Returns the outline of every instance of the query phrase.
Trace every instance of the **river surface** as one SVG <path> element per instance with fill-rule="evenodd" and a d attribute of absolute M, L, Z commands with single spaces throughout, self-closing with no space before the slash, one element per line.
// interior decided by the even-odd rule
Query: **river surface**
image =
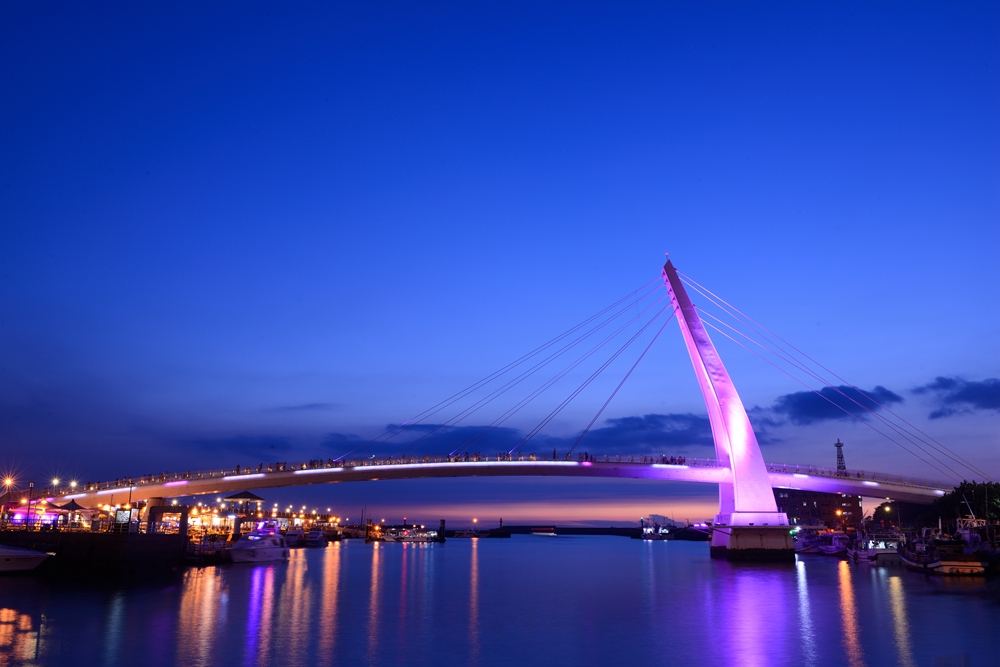
<path fill-rule="evenodd" d="M 325 549 L 293 550 L 289 563 L 192 568 L 168 582 L 129 587 L 70 584 L 20 576 L 0 578 L 0 665 L 151 667 L 163 665 L 312 667 L 320 665 L 798 665 L 837 666 L 1000 665 L 1000 611 L 995 582 L 942 580 L 904 571 L 855 565 L 824 556 L 805 556 L 793 565 L 751 565 L 712 561 L 705 543 L 645 542 L 618 537 L 516 536 L 510 539 L 457 539 L 430 545 L 335 543 Z"/>

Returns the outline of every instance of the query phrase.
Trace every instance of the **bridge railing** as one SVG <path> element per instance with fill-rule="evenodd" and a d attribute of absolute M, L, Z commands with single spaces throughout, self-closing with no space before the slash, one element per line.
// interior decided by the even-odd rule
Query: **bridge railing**
<path fill-rule="evenodd" d="M 312 469 L 352 468 L 403 464 L 476 463 L 494 461 L 567 461 L 645 465 L 682 465 L 690 467 L 721 467 L 717 459 L 669 455 L 597 455 L 581 454 L 571 458 L 553 452 L 553 456 L 545 453 L 484 455 L 479 453 L 458 456 L 436 455 L 376 457 L 353 459 L 315 459 L 296 463 L 276 462 L 247 466 L 238 465 L 231 468 L 217 468 L 199 471 L 171 472 L 100 482 L 89 482 L 71 489 L 66 487 L 42 489 L 38 497 L 54 496 L 75 492 L 93 492 L 119 489 L 126 494 L 130 487 L 203 479 L 224 478 L 228 481 L 236 481 L 245 475 L 248 480 L 253 476 Z M 935 489 L 947 489 L 951 486 L 930 480 L 857 470 L 839 471 L 834 469 L 796 464 L 767 463 L 769 472 L 807 475 L 888 483 Z"/>
<path fill-rule="evenodd" d="M 833 478 L 848 479 L 881 483 L 887 483 L 940 490 L 949 490 L 953 485 L 933 480 L 895 475 L 887 473 L 858 470 L 848 470 L 842 471 L 835 469 L 797 464 L 789 464 L 767 463 L 768 472 L 806 475 Z"/>

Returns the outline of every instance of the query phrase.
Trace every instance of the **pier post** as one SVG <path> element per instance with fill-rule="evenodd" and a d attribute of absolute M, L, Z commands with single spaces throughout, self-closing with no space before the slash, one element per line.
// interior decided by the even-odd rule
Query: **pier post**
<path fill-rule="evenodd" d="M 146 521 L 146 527 L 145 532 L 152 535 L 155 531 L 155 524 L 157 519 L 162 513 L 162 511 L 157 511 L 153 508 L 161 507 L 167 504 L 165 499 L 161 497 L 154 497 L 147 500 L 143 509 Z"/>

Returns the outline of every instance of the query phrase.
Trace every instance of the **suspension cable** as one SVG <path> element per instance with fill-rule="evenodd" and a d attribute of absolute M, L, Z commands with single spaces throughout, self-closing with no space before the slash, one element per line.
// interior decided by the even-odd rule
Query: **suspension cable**
<path fill-rule="evenodd" d="M 422 421 L 471 393 L 565 338 L 616 307 L 632 298 L 640 292 L 660 283 L 660 279 L 656 278 L 639 287 L 610 305 L 514 361 L 501 368 L 406 421 L 391 428 L 365 443 L 350 450 L 334 460 L 340 461 L 352 454 L 393 438 L 404 430 Z M 639 300 L 645 299 L 650 293 L 654 292 L 655 288 L 642 296 Z"/>
<path fill-rule="evenodd" d="M 589 432 L 611 402 L 653 345 L 666 327 L 673 318 L 676 313 L 671 313 L 663 324 L 618 385 L 614 390 L 588 425 L 573 444 L 568 453 L 571 454 Z"/>
<path fill-rule="evenodd" d="M 703 296 L 739 322 L 773 344 L 778 345 L 769 339 L 767 335 L 757 330 L 753 325 L 767 332 L 792 349 L 852 389 L 860 393 L 873 403 L 887 412 L 914 431 L 927 438 L 930 442 L 915 435 L 913 436 L 929 447 L 934 447 L 931 442 L 937 445 L 942 453 L 971 471 L 980 474 L 988 480 L 993 481 L 991 477 L 950 448 L 908 421 L 888 407 L 871 397 L 863 390 L 849 382 L 777 334 L 686 274 L 681 274 L 685 282 Z M 714 297 L 746 319 L 754 324 L 749 324 L 711 298 Z"/>

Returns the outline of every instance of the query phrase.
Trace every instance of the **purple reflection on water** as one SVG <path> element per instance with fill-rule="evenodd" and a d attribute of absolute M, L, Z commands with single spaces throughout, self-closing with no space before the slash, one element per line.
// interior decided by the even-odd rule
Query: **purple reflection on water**
<path fill-rule="evenodd" d="M 248 606 L 245 640 L 244 665 L 250 667 L 255 663 L 259 649 L 258 643 L 259 639 L 261 608 L 261 603 L 263 595 L 264 574 L 265 568 L 256 566 L 251 574 L 250 589 L 250 596 Z"/>
<path fill-rule="evenodd" d="M 728 570 L 729 583 L 718 606 L 723 622 L 714 632 L 726 663 L 743 667 L 767 667 L 794 663 L 787 647 L 797 639 L 790 631 L 793 625 L 787 617 L 789 612 L 788 601 L 795 598 L 790 589 L 789 566 L 775 564 L 719 563 L 719 569 Z"/>

